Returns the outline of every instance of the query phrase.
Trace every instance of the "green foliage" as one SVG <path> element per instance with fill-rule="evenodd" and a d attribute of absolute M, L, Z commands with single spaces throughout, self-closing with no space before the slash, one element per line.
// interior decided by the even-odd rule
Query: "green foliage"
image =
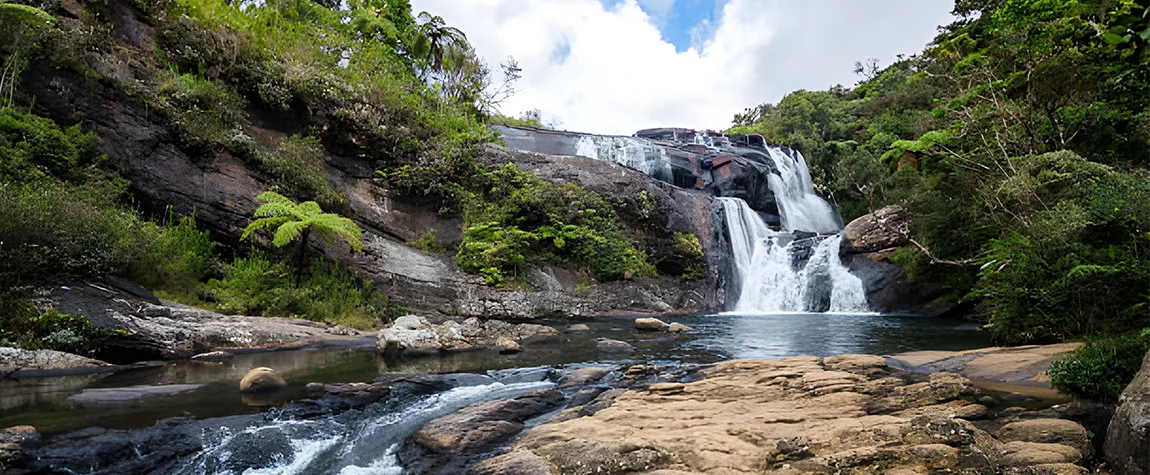
<path fill-rule="evenodd" d="M 433 232 L 429 230 L 423 235 L 419 239 L 408 241 L 407 245 L 429 253 L 442 254 L 446 252 L 446 248 L 437 240 Z"/>
<path fill-rule="evenodd" d="M 1051 378 L 1052 385 L 1061 392 L 1106 402 L 1116 401 L 1123 390 L 1132 380 L 1141 367 L 1145 355 L 1150 349 L 1150 339 L 1144 334 L 1134 332 L 1113 336 L 1101 336 L 1090 340 L 1065 359 L 1052 364 L 1047 373 Z"/>
<path fill-rule="evenodd" d="M 324 213 L 318 204 L 312 201 L 296 204 L 289 199 L 274 192 L 265 191 L 256 198 L 263 203 L 255 212 L 255 219 L 244 231 L 240 239 L 247 239 L 253 232 L 263 229 L 269 230 L 273 235 L 273 244 L 277 247 L 283 247 L 305 232 L 315 231 L 331 243 L 337 235 L 341 237 L 356 251 L 362 251 L 362 230 L 349 219 L 330 213 Z M 300 242 L 306 246 L 305 238 Z"/>
<path fill-rule="evenodd" d="M 523 268 L 529 257 L 556 262 L 568 262 L 587 270 L 600 282 L 655 274 L 655 270 L 643 252 L 635 248 L 623 231 L 614 208 L 607 200 L 574 184 L 555 184 L 523 172 L 509 164 L 503 168 L 480 175 L 479 193 L 468 194 L 464 201 L 464 215 L 467 226 L 456 262 L 466 272 L 484 274 L 490 285 L 498 285 L 507 277 L 522 277 Z"/>
<path fill-rule="evenodd" d="M 684 279 L 689 280 L 693 280 L 700 279 L 706 276 L 706 262 L 702 247 L 698 239 L 694 234 L 686 233 L 674 233 L 674 246 L 673 253 L 670 258 L 676 261 L 681 266 L 683 270 L 680 276 Z"/>
<path fill-rule="evenodd" d="M 245 104 L 243 99 L 226 84 L 191 74 L 179 74 L 165 69 L 157 74 L 158 92 L 162 102 L 170 107 L 183 133 L 186 141 L 197 144 L 228 143 L 243 133 L 240 127 L 240 114 Z"/>
<path fill-rule="evenodd" d="M 327 208 L 340 206 L 346 203 L 346 199 L 335 190 L 324 175 L 324 150 L 315 138 L 295 136 L 282 140 L 274 153 L 256 152 L 254 157 L 258 168 L 272 177 L 275 184 L 284 189 L 287 193 L 300 199 L 314 201 Z"/>
<path fill-rule="evenodd" d="M 174 222 L 170 222 L 161 230 L 153 245 L 152 260 L 156 264 L 150 273 L 137 277 L 141 282 L 159 288 L 178 290 L 195 288 L 208 273 L 217 244 L 211 238 L 208 232 L 199 229 L 193 217 L 185 216 Z"/>
<path fill-rule="evenodd" d="M 0 159 L 0 180 L 30 183 L 49 177 L 55 177 L 68 181 L 84 181 L 93 173 L 89 168 L 106 160 L 99 150 L 99 141 L 93 134 L 83 132 L 78 124 L 67 128 L 60 128 L 52 120 L 8 108 L 0 108 Z"/>
<path fill-rule="evenodd" d="M 123 191 L 122 184 L 91 185 L 75 187 L 56 182 L 42 182 L 28 184 L 0 183 L 0 281 L 13 283 L 40 278 L 49 274 L 74 274 L 85 275 L 126 272 L 138 263 L 148 262 L 150 255 L 148 243 L 155 232 L 155 226 L 140 220 L 135 214 L 117 208 L 114 199 Z"/>
<path fill-rule="evenodd" d="M 817 188 L 834 195 L 846 220 L 888 204 L 902 204 L 912 211 L 911 234 L 933 257 L 913 247 L 897 251 L 891 258 L 905 265 L 910 279 L 944 284 L 952 297 L 972 304 L 997 342 L 1010 344 L 1053 341 L 1098 333 L 1124 333 L 1143 326 L 1150 317 L 1150 297 L 1144 284 L 1150 280 L 1150 184 L 1145 151 L 1150 145 L 1146 111 L 1150 104 L 1150 53 L 1140 35 L 1146 24 L 1144 2 L 1125 0 L 1115 2 L 1038 0 L 958 1 L 954 11 L 963 18 L 945 27 L 923 54 L 900 60 L 849 90 L 841 87 L 819 92 L 799 91 L 736 116 L 737 132 L 764 134 L 767 141 L 797 148 L 806 155 Z"/>
<path fill-rule="evenodd" d="M 16 346 L 30 350 L 48 349 L 88 356 L 93 356 L 105 346 L 106 339 L 114 333 L 95 326 L 84 316 L 61 313 L 55 310 L 38 312 L 33 309 L 25 296 L 9 292 L 0 294 L 0 339 L 8 344 L 2 346 Z"/>
<path fill-rule="evenodd" d="M 304 272 L 300 285 L 294 286 L 291 281 L 292 268 L 287 262 L 270 260 L 264 253 L 256 252 L 250 256 L 236 258 L 226 269 L 226 277 L 209 281 L 202 292 L 207 301 L 198 303 L 228 314 L 259 315 L 302 318 L 345 325 L 366 330 L 376 329 L 385 321 L 389 321 L 404 311 L 398 305 L 389 303 L 386 295 L 376 292 L 370 282 L 360 282 L 352 271 L 341 265 L 318 260 L 312 263 Z"/>
<path fill-rule="evenodd" d="M 526 116 L 518 118 L 511 117 L 498 114 L 494 114 L 486 119 L 486 123 L 493 125 L 515 126 L 522 127 L 530 127 L 538 129 L 549 129 L 537 116 Z"/>

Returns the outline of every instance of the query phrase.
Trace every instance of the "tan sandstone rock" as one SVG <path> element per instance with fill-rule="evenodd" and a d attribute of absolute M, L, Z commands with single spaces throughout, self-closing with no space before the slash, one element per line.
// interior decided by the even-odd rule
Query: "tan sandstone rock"
<path fill-rule="evenodd" d="M 261 367 L 250 370 L 240 382 L 240 391 L 243 393 L 255 393 L 275 391 L 286 387 L 286 381 L 273 370 L 266 367 Z"/>
<path fill-rule="evenodd" d="M 1010 423 L 1004 426 L 994 433 L 995 437 L 1004 442 L 1022 441 L 1027 442 L 1061 444 L 1075 448 L 1084 456 L 1089 457 L 1094 452 L 1086 430 L 1083 426 L 1072 421 L 1061 419 L 1035 419 Z"/>
<path fill-rule="evenodd" d="M 668 329 L 670 325 L 656 318 L 639 318 L 634 321 L 634 325 L 637 330 L 646 331 L 664 331 Z"/>
<path fill-rule="evenodd" d="M 1018 467 L 1048 466 L 1052 473 L 1072 473 L 1084 457 L 1079 449 L 1067 445 L 1021 441 L 1002 442 L 959 416 L 986 417 L 986 407 L 973 402 L 978 394 L 971 381 L 957 374 L 940 373 L 921 377 L 887 367 L 883 358 L 852 355 L 831 358 L 799 357 L 762 361 L 739 360 L 722 362 L 704 371 L 704 378 L 695 381 L 652 383 L 639 390 L 612 389 L 584 407 L 569 409 L 518 437 L 511 451 L 532 453 L 550 465 L 550 474 L 639 473 L 679 474 L 684 473 L 747 474 L 863 473 L 867 474 L 1000 473 Z M 1066 443 L 1078 443 L 1077 429 L 1059 424 L 1058 431 L 1049 428 L 1038 431 L 1057 432 Z M 627 373 L 644 370 L 636 364 Z"/>
<path fill-rule="evenodd" d="M 693 328 L 683 324 L 677 322 L 669 324 L 667 331 L 674 333 L 678 333 L 689 332 L 693 330 Z"/>

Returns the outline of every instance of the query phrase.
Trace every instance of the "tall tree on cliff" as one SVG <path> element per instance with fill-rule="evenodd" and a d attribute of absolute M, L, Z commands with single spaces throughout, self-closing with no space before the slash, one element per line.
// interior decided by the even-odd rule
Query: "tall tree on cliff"
<path fill-rule="evenodd" d="M 413 53 L 417 58 L 426 60 L 430 71 L 442 72 L 446 64 L 445 59 L 454 47 L 461 47 L 467 44 L 467 37 L 461 30 L 447 25 L 442 17 L 424 11 L 419 14 L 418 18 L 419 22 L 418 33 L 413 45 Z"/>

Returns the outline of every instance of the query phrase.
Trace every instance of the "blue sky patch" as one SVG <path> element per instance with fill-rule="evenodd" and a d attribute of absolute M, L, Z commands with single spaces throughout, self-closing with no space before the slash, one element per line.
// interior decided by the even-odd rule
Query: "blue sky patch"
<path fill-rule="evenodd" d="M 701 37 L 691 34 L 699 25 L 707 22 L 714 24 L 720 9 L 726 0 L 636 0 L 645 13 L 649 15 L 653 24 L 660 30 L 662 38 L 675 46 L 677 52 L 683 52 L 691 47 L 693 39 L 704 40 L 709 39 L 713 32 L 706 28 L 698 29 L 705 34 Z M 601 0 L 606 9 L 613 9 L 625 0 Z"/>
<path fill-rule="evenodd" d="M 557 64 L 563 64 L 570 54 L 571 50 L 570 42 L 567 38 L 563 38 L 552 51 L 550 60 Z"/>

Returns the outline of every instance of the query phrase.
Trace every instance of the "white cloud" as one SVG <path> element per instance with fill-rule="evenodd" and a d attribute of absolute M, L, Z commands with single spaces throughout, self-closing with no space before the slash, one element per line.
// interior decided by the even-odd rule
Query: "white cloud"
<path fill-rule="evenodd" d="M 674 0 L 624 0 L 608 8 L 599 0 L 413 0 L 413 8 L 441 15 L 448 23 L 463 30 L 481 55 L 494 65 L 509 55 L 516 57 L 524 71 L 519 93 L 502 108 L 509 115 L 536 108 L 561 120 L 562 128 L 587 132 L 629 134 L 641 128 L 669 126 L 700 128 L 726 128 L 734 114 L 762 102 L 776 102 L 787 92 L 798 89 L 821 90 L 836 84 L 851 84 L 857 79 L 851 71 L 854 61 L 876 56 L 888 65 L 897 53 L 917 54 L 936 33 L 935 26 L 949 22 L 950 0 L 891 0 L 862 2 L 855 0 L 729 0 L 703 37 L 694 36 L 695 46 L 682 53 L 663 40 L 655 23 L 636 1 L 672 5 Z M 569 46 L 565 60 L 555 52 Z"/>

